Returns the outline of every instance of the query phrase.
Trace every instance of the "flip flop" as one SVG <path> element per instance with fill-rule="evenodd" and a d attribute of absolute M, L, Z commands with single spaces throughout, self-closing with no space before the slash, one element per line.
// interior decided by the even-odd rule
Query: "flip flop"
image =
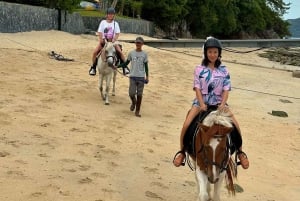
<path fill-rule="evenodd" d="M 179 167 L 180 166 L 184 166 L 185 164 L 186 155 L 184 151 L 182 150 L 180 151 L 178 151 L 175 155 L 173 161 L 174 166 Z M 180 164 L 175 164 L 175 161 L 179 155 L 184 155 L 180 157 L 182 157 L 182 159 L 180 160 Z"/>
<path fill-rule="evenodd" d="M 238 151 L 237 154 L 240 161 L 238 164 L 239 165 L 241 165 L 243 169 L 248 169 L 249 167 L 249 161 L 247 156 L 245 152 L 241 151 Z"/>

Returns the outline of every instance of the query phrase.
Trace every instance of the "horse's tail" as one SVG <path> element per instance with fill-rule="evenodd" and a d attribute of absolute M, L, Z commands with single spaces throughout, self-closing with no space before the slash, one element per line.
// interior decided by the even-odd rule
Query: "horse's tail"
<path fill-rule="evenodd" d="M 237 171 L 235 167 L 235 164 L 231 157 L 230 157 L 228 165 L 228 168 L 226 170 L 226 183 L 229 194 L 233 195 L 234 197 L 235 193 L 235 190 L 233 182 L 233 178 L 237 178 Z"/>

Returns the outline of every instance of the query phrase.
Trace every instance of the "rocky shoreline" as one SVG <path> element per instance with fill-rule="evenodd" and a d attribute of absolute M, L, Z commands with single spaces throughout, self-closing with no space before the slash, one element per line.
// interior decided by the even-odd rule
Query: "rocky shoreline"
<path fill-rule="evenodd" d="M 262 57 L 267 58 L 272 61 L 279 62 L 282 64 L 297 66 L 299 66 L 300 68 L 300 48 L 271 48 L 262 53 L 257 54 Z"/>

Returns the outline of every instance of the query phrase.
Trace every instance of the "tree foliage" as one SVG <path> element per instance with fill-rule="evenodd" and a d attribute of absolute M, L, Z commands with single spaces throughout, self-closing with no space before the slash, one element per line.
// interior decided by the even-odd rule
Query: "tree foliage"
<path fill-rule="evenodd" d="M 78 6 L 81 1 L 82 0 L 4 0 L 7 2 L 16 3 L 33 5 L 37 6 L 41 6 L 49 8 L 53 8 L 57 9 L 66 10 L 71 12 Z"/>
<path fill-rule="evenodd" d="M 119 14 L 134 17 L 140 16 L 144 19 L 152 21 L 160 28 L 167 33 L 172 35 L 187 29 L 194 37 L 204 37 L 211 35 L 221 38 L 231 38 L 238 37 L 241 33 L 245 33 L 251 36 L 260 37 L 267 37 L 264 32 L 274 32 L 281 37 L 290 35 L 288 28 L 289 23 L 281 18 L 288 11 L 290 4 L 286 3 L 282 0 L 120 0 L 116 8 Z M 71 11 L 79 5 L 80 0 L 5 0 L 8 2 L 21 3 L 42 6 Z"/>
<path fill-rule="evenodd" d="M 173 27 L 176 23 L 178 23 L 186 16 L 187 12 L 185 8 L 185 4 L 186 4 L 188 0 L 151 0 L 153 1 L 146 0 L 142 0 L 143 4 L 142 13 L 142 18 L 150 20 L 154 22 L 158 27 L 167 32 L 170 32 Z"/>
<path fill-rule="evenodd" d="M 175 25 L 181 26 L 181 21 L 185 20 L 191 34 L 196 37 L 204 37 L 210 35 L 222 38 L 231 38 L 237 36 L 242 32 L 252 35 L 260 35 L 267 30 L 276 32 L 281 37 L 289 35 L 288 26 L 288 22 L 284 21 L 282 18 L 289 8 L 289 4 L 284 3 L 283 0 L 155 0 L 151 1 L 147 0 L 143 0 L 143 4 L 142 17 L 149 20 L 154 21 L 156 25 L 166 31 L 170 30 L 171 27 Z"/>

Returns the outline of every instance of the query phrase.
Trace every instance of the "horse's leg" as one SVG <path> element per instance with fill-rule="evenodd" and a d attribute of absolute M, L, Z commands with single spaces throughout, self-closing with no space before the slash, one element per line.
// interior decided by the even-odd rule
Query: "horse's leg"
<path fill-rule="evenodd" d="M 110 104 L 109 101 L 109 94 L 110 84 L 112 77 L 112 73 L 106 76 L 106 88 L 105 101 L 105 105 L 109 105 Z"/>
<path fill-rule="evenodd" d="M 113 72 L 113 83 L 112 96 L 115 96 L 115 86 L 116 80 L 117 72 L 115 69 Z"/>
<path fill-rule="evenodd" d="M 198 184 L 199 196 L 198 194 L 199 201 L 206 201 L 210 200 L 210 198 L 208 190 L 207 185 L 209 185 L 207 176 L 204 172 L 200 170 L 199 166 L 196 166 L 196 177 Z"/>
<path fill-rule="evenodd" d="M 102 99 L 105 100 L 105 98 L 103 92 L 103 74 L 100 74 L 99 72 L 99 89 Z"/>
<path fill-rule="evenodd" d="M 220 201 L 220 193 L 222 186 L 223 180 L 225 176 L 225 171 L 224 171 L 220 174 L 218 182 L 217 181 L 214 185 L 214 195 L 213 200 L 216 201 Z"/>

